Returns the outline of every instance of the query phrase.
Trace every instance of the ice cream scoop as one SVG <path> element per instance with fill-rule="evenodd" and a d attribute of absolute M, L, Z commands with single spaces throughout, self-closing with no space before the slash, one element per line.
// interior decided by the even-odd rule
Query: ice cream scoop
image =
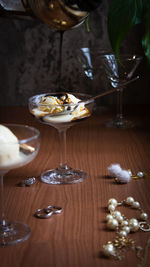
<path fill-rule="evenodd" d="M 0 167 L 3 166 L 11 164 L 19 158 L 19 145 L 17 137 L 14 135 L 10 129 L 3 125 L 0 125 Z"/>

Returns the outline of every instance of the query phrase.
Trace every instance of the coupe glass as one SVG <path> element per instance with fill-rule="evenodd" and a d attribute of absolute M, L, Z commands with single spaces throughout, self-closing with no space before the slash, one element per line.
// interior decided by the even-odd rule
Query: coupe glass
<path fill-rule="evenodd" d="M 27 240 L 30 235 L 30 228 L 25 224 L 21 222 L 12 221 L 8 221 L 5 219 L 4 212 L 3 189 L 3 178 L 6 173 L 12 169 L 21 167 L 27 164 L 33 160 L 36 156 L 38 152 L 39 148 L 39 131 L 32 127 L 22 125 L 12 124 L 6 124 L 4 125 L 0 125 L 0 210 L 1 214 L 0 229 L 0 246 L 5 246 L 15 244 Z"/>
<path fill-rule="evenodd" d="M 123 91 L 125 87 L 125 83 L 128 83 L 132 82 L 133 75 L 138 66 L 141 61 L 142 57 L 138 55 L 119 55 L 120 63 L 116 58 L 114 54 L 109 53 L 105 53 L 97 48 L 93 49 L 92 48 L 84 47 L 76 51 L 77 55 L 78 61 L 80 65 L 80 74 L 86 82 L 88 88 L 95 94 L 99 94 L 100 91 L 103 90 L 109 91 L 110 89 L 115 88 L 122 85 L 121 89 L 117 90 L 117 116 L 104 124 L 110 127 L 122 127 L 124 128 L 133 126 L 133 122 L 128 121 L 124 118 L 123 113 Z"/>
<path fill-rule="evenodd" d="M 120 86 L 124 83 L 128 81 L 129 83 L 133 76 L 134 73 L 141 61 L 142 57 L 138 55 L 121 55 L 119 56 L 120 60 L 120 62 L 116 60 L 116 58 L 114 54 L 106 54 L 104 55 L 100 55 L 99 58 L 100 67 L 101 71 L 103 71 L 104 75 L 110 82 L 111 86 L 115 88 L 118 86 Z M 121 86 L 123 87 L 117 90 L 117 114 L 115 118 L 105 123 L 106 126 L 111 127 L 125 128 L 129 128 L 134 126 L 134 122 L 125 119 L 123 113 L 123 93 L 125 86 Z"/>
<path fill-rule="evenodd" d="M 74 96 L 82 101 L 80 103 L 72 104 L 57 105 L 57 104 L 52 105 L 48 104 L 40 104 L 40 100 L 44 97 L 52 96 L 53 97 L 57 97 L 59 98 L 67 93 L 61 92 L 59 93 L 48 93 L 32 96 L 29 100 L 29 109 L 32 114 L 41 122 L 49 125 L 57 129 L 59 134 L 60 144 L 60 164 L 58 168 L 50 170 L 48 170 L 41 174 L 40 178 L 44 183 L 51 184 L 71 184 L 83 181 L 87 177 L 87 173 L 81 170 L 74 169 L 68 166 L 66 158 L 66 133 L 67 129 L 79 122 L 86 119 L 91 115 L 94 103 L 93 99 L 91 99 L 89 95 L 77 93 L 73 93 L 73 97 Z M 88 112 L 80 116 L 75 116 L 72 119 L 72 112 L 79 108 L 84 106 Z M 52 114 L 51 111 L 54 110 L 60 110 L 65 107 L 66 112 Z M 47 112 L 43 112 L 43 110 L 46 111 Z"/>

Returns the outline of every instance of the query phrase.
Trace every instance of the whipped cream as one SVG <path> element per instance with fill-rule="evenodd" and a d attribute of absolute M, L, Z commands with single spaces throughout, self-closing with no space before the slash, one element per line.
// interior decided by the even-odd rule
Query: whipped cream
<path fill-rule="evenodd" d="M 68 93 L 67 93 L 59 97 L 53 96 L 48 96 L 42 97 L 38 103 L 37 102 L 38 107 L 31 110 L 32 114 L 39 118 L 42 117 L 43 121 L 47 122 L 56 123 L 65 123 L 69 122 L 86 117 L 90 116 L 90 114 L 89 110 L 85 107 L 84 103 L 79 103 L 81 100 L 73 95 Z"/>

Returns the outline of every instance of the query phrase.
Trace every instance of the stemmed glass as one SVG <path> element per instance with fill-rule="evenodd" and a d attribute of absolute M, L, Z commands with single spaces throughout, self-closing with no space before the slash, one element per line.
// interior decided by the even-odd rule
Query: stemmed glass
<path fill-rule="evenodd" d="M 124 85 L 119 89 L 117 91 L 117 116 L 104 124 L 110 127 L 121 127 L 125 128 L 134 126 L 133 122 L 126 120 L 123 115 L 123 93 L 125 86 L 124 86 L 127 81 L 128 85 L 132 81 L 133 75 L 135 71 L 140 63 L 142 59 L 142 57 L 138 55 L 119 55 L 120 62 L 117 60 L 114 54 L 110 53 L 105 53 L 96 48 L 96 49 L 89 48 L 87 47 L 83 47 L 76 51 L 77 55 L 78 61 L 80 65 L 80 71 L 81 75 L 87 82 L 87 86 L 90 90 L 95 91 L 95 89 L 97 94 L 101 90 L 108 90 L 111 88 L 116 88 L 119 86 Z"/>
<path fill-rule="evenodd" d="M 75 183 L 80 182 L 87 178 L 87 173 L 83 171 L 72 168 L 68 166 L 66 156 L 66 132 L 68 128 L 81 121 L 91 116 L 92 110 L 94 105 L 94 101 L 90 97 L 89 95 L 78 93 L 72 93 L 74 94 L 61 92 L 59 93 L 49 93 L 41 94 L 33 96 L 29 99 L 29 109 L 32 114 L 41 122 L 49 125 L 54 127 L 58 130 L 60 142 L 60 164 L 58 168 L 46 171 L 42 173 L 40 177 L 43 182 L 49 184 L 71 184 Z"/>
<path fill-rule="evenodd" d="M 110 81 L 110 85 L 115 88 L 122 85 L 126 82 L 130 82 L 131 78 L 132 78 L 135 71 L 140 63 L 142 59 L 142 57 L 138 55 L 120 55 L 119 58 L 120 62 L 117 60 L 114 54 L 106 54 L 104 55 L 100 55 L 99 58 L 100 68 L 106 78 L 108 78 L 108 81 Z M 125 86 L 121 86 L 123 87 L 117 90 L 117 114 L 115 118 L 105 123 L 106 126 L 111 127 L 125 128 L 129 128 L 134 126 L 134 122 L 125 119 L 123 113 L 123 93 Z"/>
<path fill-rule="evenodd" d="M 39 131 L 32 127 L 27 126 L 23 125 L 11 124 L 7 124 L 3 125 L 0 125 L 0 210 L 1 214 L 0 229 L 0 246 L 5 246 L 15 244 L 27 240 L 30 235 L 30 228 L 25 224 L 21 222 L 11 221 L 7 221 L 4 215 L 3 184 L 3 178 L 6 173 L 14 168 L 18 168 L 27 164 L 33 160 L 36 156 L 38 152 L 39 148 Z"/>

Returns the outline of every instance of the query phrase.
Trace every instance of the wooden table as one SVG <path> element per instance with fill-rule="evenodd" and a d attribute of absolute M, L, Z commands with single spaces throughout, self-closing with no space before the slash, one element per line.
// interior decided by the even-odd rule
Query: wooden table
<path fill-rule="evenodd" d="M 104 127 L 103 123 L 114 114 L 108 109 L 102 109 L 87 120 L 69 129 L 67 138 L 68 158 L 69 165 L 85 170 L 88 174 L 88 179 L 81 183 L 70 185 L 49 185 L 42 183 L 38 178 L 35 185 L 31 187 L 17 187 L 16 184 L 23 179 L 30 177 L 39 177 L 40 173 L 47 169 L 55 168 L 59 162 L 59 147 L 57 131 L 53 128 L 39 123 L 30 115 L 26 107 L 0 107 L 0 123 L 8 122 L 31 125 L 39 129 L 41 134 L 41 145 L 39 153 L 35 160 L 26 166 L 9 172 L 6 176 L 4 181 L 5 191 L 5 209 L 6 217 L 12 220 L 22 221 L 30 226 L 32 232 L 30 238 L 23 243 L 3 248 L 0 248 L 0 266 L 7 267 L 105 267 L 110 265 L 111 267 L 136 266 L 139 262 L 136 257 L 134 252 L 129 252 L 125 253 L 125 259 L 119 262 L 114 260 L 104 258 L 102 255 L 102 246 L 114 237 L 114 232 L 107 230 L 105 226 L 106 209 L 107 203 L 109 198 L 113 197 L 120 201 L 124 199 L 128 196 L 133 196 L 150 216 L 150 179 L 146 178 L 134 180 L 127 184 L 116 184 L 113 179 L 107 179 L 108 172 L 107 167 L 112 163 L 119 163 L 124 169 L 131 169 L 133 173 L 142 170 L 147 173 L 150 173 L 150 128 L 149 117 L 147 113 L 148 108 L 140 106 L 137 109 L 131 108 L 132 119 L 137 119 L 141 123 L 138 127 L 131 129 L 113 129 Z M 33 215 L 36 210 L 49 205 L 55 205 L 63 207 L 63 214 L 51 217 L 51 219 L 37 219 Z M 134 239 L 138 245 L 145 247 L 150 234 L 140 231 L 129 236 Z M 125 208 L 121 210 L 128 217 L 137 217 L 139 212 Z M 149 256 L 144 266 L 149 266 L 150 256 Z"/>

